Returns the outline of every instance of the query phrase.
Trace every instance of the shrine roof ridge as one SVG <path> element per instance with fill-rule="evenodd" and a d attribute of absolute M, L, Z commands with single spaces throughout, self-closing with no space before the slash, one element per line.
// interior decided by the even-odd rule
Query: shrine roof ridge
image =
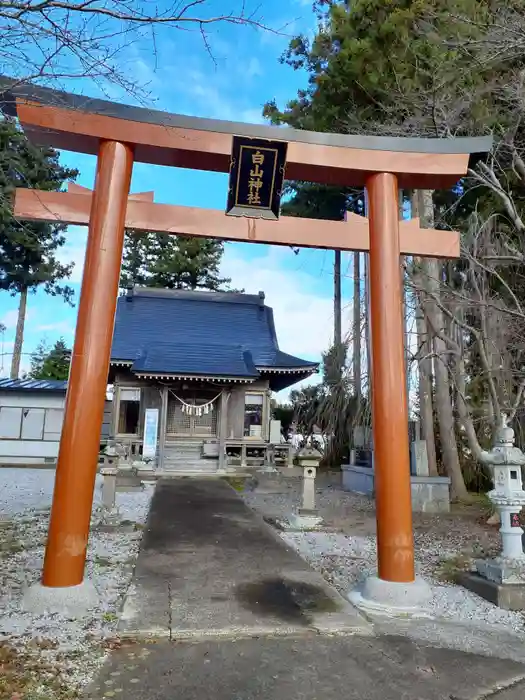
<path fill-rule="evenodd" d="M 85 113 L 152 125 L 212 132 L 255 138 L 342 148 L 405 153 L 440 154 L 482 154 L 490 151 L 493 141 L 492 136 L 459 137 L 447 138 L 357 135 L 331 133 L 301 130 L 288 127 L 253 124 L 190 116 L 113 102 L 38 86 L 31 83 L 21 83 L 5 76 L 0 76 L 0 103 L 4 111 L 12 116 L 17 116 L 17 99 L 38 103 L 44 106 L 81 111 Z"/>
<path fill-rule="evenodd" d="M 242 292 L 230 291 L 215 291 L 199 289 L 173 289 L 159 288 L 136 285 L 125 290 L 125 294 L 128 298 L 139 297 L 166 298 L 169 299 L 175 298 L 210 303 L 216 302 L 221 303 L 227 302 L 237 304 L 242 303 L 247 304 L 264 305 L 265 299 L 265 294 L 262 290 L 257 294 L 247 294 Z"/>

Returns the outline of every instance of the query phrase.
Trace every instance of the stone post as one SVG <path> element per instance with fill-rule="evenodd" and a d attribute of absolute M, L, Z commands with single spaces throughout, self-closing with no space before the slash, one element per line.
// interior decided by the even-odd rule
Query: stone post
<path fill-rule="evenodd" d="M 316 510 L 315 499 L 315 489 L 316 467 L 305 467 L 303 475 L 303 484 L 302 507 L 301 511 L 311 512 Z"/>
<path fill-rule="evenodd" d="M 411 450 L 414 467 L 414 475 L 420 477 L 429 477 L 429 469 L 428 462 L 427 445 L 425 440 L 414 440 L 411 444 Z"/>
<path fill-rule="evenodd" d="M 287 468 L 293 468 L 294 464 L 294 450 L 292 444 L 289 444 L 288 446 L 286 463 L 287 461 Z"/>
<path fill-rule="evenodd" d="M 103 477 L 102 492 L 102 510 L 100 519 L 98 523 L 99 528 L 103 530 L 112 530 L 120 524 L 121 518 L 120 513 L 116 505 L 116 497 L 118 469 L 113 466 L 105 466 L 100 469 L 100 473 Z"/>
<path fill-rule="evenodd" d="M 299 508 L 297 514 L 292 515 L 289 520 L 290 529 L 299 530 L 310 530 L 320 525 L 323 521 L 318 512 L 316 507 L 315 490 L 316 467 L 310 466 L 303 467 L 303 476 L 302 507 Z"/>
<path fill-rule="evenodd" d="M 258 469 L 259 472 L 264 473 L 274 473 L 278 472 L 275 463 L 275 446 L 270 443 L 266 445 L 264 452 L 264 462 L 261 468 Z"/>
<path fill-rule="evenodd" d="M 113 467 L 107 466 L 101 468 L 100 472 L 103 477 L 102 494 L 102 503 L 104 510 L 111 511 L 115 508 L 116 494 L 116 487 L 117 469 Z"/>

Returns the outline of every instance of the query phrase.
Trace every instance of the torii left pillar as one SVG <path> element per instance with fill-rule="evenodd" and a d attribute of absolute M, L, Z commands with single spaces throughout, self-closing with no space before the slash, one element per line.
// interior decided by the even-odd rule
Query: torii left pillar
<path fill-rule="evenodd" d="M 77 324 L 66 400 L 65 417 L 60 445 L 49 531 L 41 584 L 28 590 L 25 600 L 26 607 L 37 610 L 70 610 L 76 614 L 96 602 L 96 592 L 89 582 L 83 581 L 100 441 L 100 433 L 106 392 L 124 238 L 125 218 L 133 164 L 133 148 L 123 143 L 112 141 L 101 141 L 98 154 L 97 171 L 93 196 Z"/>

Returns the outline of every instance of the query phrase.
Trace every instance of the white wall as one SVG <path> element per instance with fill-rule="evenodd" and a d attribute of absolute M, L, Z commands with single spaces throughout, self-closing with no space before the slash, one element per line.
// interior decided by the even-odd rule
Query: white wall
<path fill-rule="evenodd" d="M 57 458 L 63 419 L 63 410 L 65 399 L 65 394 L 50 394 L 12 391 L 0 393 L 0 464 L 24 463 L 29 464 L 42 463 L 46 461 L 53 461 Z"/>
<path fill-rule="evenodd" d="M 0 464 L 36 464 L 55 461 L 58 456 L 59 445 L 63 421 L 65 394 L 53 394 L 9 391 L 0 393 Z M 111 410 L 111 402 L 106 401 L 104 413 L 104 422 L 102 428 L 102 437 L 107 437 L 109 433 Z"/>
<path fill-rule="evenodd" d="M 0 392 L 0 407 L 7 406 L 24 407 L 63 408 L 65 403 L 65 394 L 56 394 L 34 393 L 26 391 L 20 392 L 12 391 Z"/>

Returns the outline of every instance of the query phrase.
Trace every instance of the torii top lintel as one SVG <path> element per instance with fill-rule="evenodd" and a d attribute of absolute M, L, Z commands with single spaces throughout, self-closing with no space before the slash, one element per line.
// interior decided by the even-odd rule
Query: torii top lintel
<path fill-rule="evenodd" d="M 288 145 L 286 179 L 350 186 L 363 186 L 370 173 L 389 172 L 397 176 L 400 188 L 437 189 L 453 186 L 466 173 L 471 155 L 489 152 L 491 145 L 490 137 L 443 139 L 343 135 L 191 117 L 111 102 L 30 85 L 14 85 L 12 81 L 0 78 L 0 95 L 5 109 L 17 115 L 24 129 L 33 141 L 43 145 L 96 155 L 101 139 L 127 142 L 134 147 L 134 161 L 154 164 L 221 172 L 229 172 L 233 135 L 286 141 Z"/>

